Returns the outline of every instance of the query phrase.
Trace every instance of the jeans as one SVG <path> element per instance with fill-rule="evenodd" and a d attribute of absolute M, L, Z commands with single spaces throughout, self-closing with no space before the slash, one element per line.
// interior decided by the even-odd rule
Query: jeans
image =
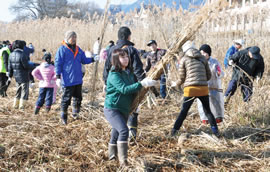
<path fill-rule="evenodd" d="M 241 90 L 243 98 L 244 103 L 245 102 L 249 101 L 250 98 L 253 92 L 252 89 L 253 91 L 253 86 L 252 82 L 246 79 L 245 80 L 241 78 L 239 82 L 240 87 L 241 85 Z M 237 90 L 238 85 L 236 80 L 231 80 L 229 83 L 228 87 L 225 93 L 225 96 L 230 96 L 228 95 L 232 96 L 234 95 L 236 90 Z"/>
<path fill-rule="evenodd" d="M 64 93 L 63 94 L 61 102 L 61 111 L 66 112 L 68 109 L 68 107 L 71 103 L 71 98 L 73 98 L 73 109 L 77 112 L 75 113 L 79 113 L 82 99 L 82 85 L 76 85 L 74 86 L 64 87 L 63 90 Z"/>
<path fill-rule="evenodd" d="M 53 99 L 53 88 L 40 88 L 39 91 L 39 95 L 38 99 L 36 103 L 36 106 L 39 108 L 43 106 L 44 102 L 45 102 L 46 107 L 51 107 Z"/>
<path fill-rule="evenodd" d="M 205 113 L 211 126 L 217 126 L 216 121 L 210 109 L 209 102 L 209 96 L 200 96 L 198 97 L 184 97 L 184 102 L 183 102 L 181 111 L 174 125 L 173 129 L 178 130 L 179 130 L 182 125 L 182 124 L 186 117 L 189 110 L 195 99 L 196 98 L 198 98 L 201 102 L 203 106 L 204 110 L 205 108 Z"/>
<path fill-rule="evenodd" d="M 104 108 L 104 113 L 106 118 L 112 127 L 111 135 L 110 144 L 117 144 L 117 141 L 128 141 L 129 131 L 127 124 L 127 120 L 126 116 L 122 114 L 117 110 Z"/>
<path fill-rule="evenodd" d="M 15 98 L 17 99 L 21 99 L 28 100 L 29 92 L 29 82 L 25 83 L 16 83 L 16 94 Z"/>

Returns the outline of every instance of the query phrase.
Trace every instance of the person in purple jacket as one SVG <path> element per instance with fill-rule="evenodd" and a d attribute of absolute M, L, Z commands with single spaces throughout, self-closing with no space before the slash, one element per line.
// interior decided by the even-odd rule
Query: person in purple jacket
<path fill-rule="evenodd" d="M 39 84 L 40 89 L 39 90 L 39 94 L 38 99 L 36 103 L 36 107 L 35 108 L 34 113 L 36 116 L 39 112 L 45 101 L 46 107 L 46 112 L 48 112 L 50 111 L 53 100 L 53 93 L 56 79 L 55 72 L 55 68 L 51 63 L 51 54 L 46 52 L 42 59 L 45 61 L 43 62 L 42 62 L 40 66 L 36 67 L 32 72 L 33 77 L 40 81 Z"/>
<path fill-rule="evenodd" d="M 93 58 L 87 58 L 83 50 L 82 51 L 78 45 L 77 47 L 77 34 L 73 31 L 67 31 L 65 35 L 65 39 L 62 43 L 56 54 L 55 59 L 55 68 L 57 80 L 56 81 L 57 86 L 60 87 L 61 84 L 63 88 L 63 93 L 61 103 L 61 117 L 63 125 L 67 125 L 68 112 L 68 108 L 71 103 L 71 98 L 73 98 L 73 102 L 72 117 L 77 120 L 79 114 L 81 105 L 82 97 L 82 85 L 83 81 L 82 64 L 89 64 L 94 62 L 96 60 Z"/>

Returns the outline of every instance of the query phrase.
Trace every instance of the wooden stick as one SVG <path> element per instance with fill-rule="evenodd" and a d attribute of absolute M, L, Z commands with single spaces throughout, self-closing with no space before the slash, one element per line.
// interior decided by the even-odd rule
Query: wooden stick
<path fill-rule="evenodd" d="M 155 80 L 159 79 L 161 75 L 163 72 L 164 67 L 173 59 L 174 55 L 179 53 L 182 46 L 185 42 L 192 39 L 197 31 L 199 30 L 205 21 L 207 21 L 210 16 L 210 14 L 214 12 L 217 13 L 221 10 L 226 6 L 229 4 L 226 1 L 222 0 L 216 0 L 215 2 L 209 5 L 204 5 L 196 14 L 193 19 L 190 20 L 181 32 L 182 33 L 177 33 L 172 45 L 173 45 L 158 63 L 155 67 L 150 70 L 149 73 L 148 77 Z M 143 88 L 137 95 L 133 103 L 132 107 L 132 111 L 134 111 L 138 106 L 143 99 L 148 90 L 148 88 Z"/>
<path fill-rule="evenodd" d="M 91 91 L 90 101 L 93 106 L 94 104 L 95 99 L 96 101 L 96 84 L 98 76 L 98 68 L 99 62 L 98 60 L 95 64 L 95 66 L 93 76 L 92 82 Z M 102 46 L 104 37 L 108 22 L 108 10 L 110 2 L 110 0 L 107 0 L 107 2 L 105 8 L 104 16 L 103 21 L 103 25 L 101 31 L 100 41 L 98 54 L 99 54 Z"/>

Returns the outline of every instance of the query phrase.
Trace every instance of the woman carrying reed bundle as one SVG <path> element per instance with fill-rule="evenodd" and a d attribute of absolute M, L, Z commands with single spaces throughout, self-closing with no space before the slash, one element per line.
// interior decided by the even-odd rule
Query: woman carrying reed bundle
<path fill-rule="evenodd" d="M 211 78 L 211 72 L 207 61 L 205 57 L 200 54 L 199 50 L 195 49 L 194 42 L 188 41 L 181 47 L 184 53 L 184 57 L 181 58 L 180 63 L 180 80 L 172 84 L 173 86 L 180 85 L 184 84 L 184 98 L 181 111 L 177 119 L 171 132 L 171 135 L 174 136 L 177 134 L 184 121 L 191 106 L 195 99 L 198 98 L 201 102 L 204 108 L 213 133 L 215 135 L 218 137 L 220 136 L 216 122 L 216 121 L 210 109 L 209 102 L 209 96 L 208 85 L 207 81 Z"/>
<path fill-rule="evenodd" d="M 116 158 L 118 154 L 121 165 L 127 165 L 127 158 L 128 142 L 129 130 L 127 124 L 128 117 L 131 112 L 131 106 L 137 92 L 143 87 L 148 87 L 156 85 L 158 82 L 151 79 L 145 78 L 140 82 L 136 82 L 136 78 L 133 72 L 130 58 L 125 50 L 121 49 L 115 49 L 112 53 L 112 67 L 110 71 L 108 76 L 107 81 L 106 93 L 104 113 L 106 118 L 112 126 L 111 137 L 109 144 L 109 159 L 111 160 Z"/>

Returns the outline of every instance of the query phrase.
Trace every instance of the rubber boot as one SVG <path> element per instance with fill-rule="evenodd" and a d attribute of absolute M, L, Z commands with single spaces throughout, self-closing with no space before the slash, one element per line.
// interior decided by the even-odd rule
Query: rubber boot
<path fill-rule="evenodd" d="M 76 106 L 73 106 L 72 113 L 72 115 L 73 119 L 77 120 L 79 117 L 80 107 Z"/>
<path fill-rule="evenodd" d="M 138 121 L 138 113 L 133 113 L 133 114 L 129 116 L 128 123 L 127 123 L 129 130 L 129 140 L 136 140 L 137 131 Z"/>
<path fill-rule="evenodd" d="M 50 106 L 46 106 L 45 111 L 47 113 L 50 111 L 51 107 Z"/>
<path fill-rule="evenodd" d="M 110 144 L 109 142 L 108 150 L 108 154 L 109 160 L 112 160 L 117 158 L 117 144 Z"/>
<path fill-rule="evenodd" d="M 14 98 L 13 108 L 18 109 L 19 107 L 20 100 L 16 98 Z"/>
<path fill-rule="evenodd" d="M 119 161 L 121 166 L 127 166 L 128 164 L 128 142 L 126 141 L 119 141 L 117 142 L 117 146 Z"/>
<path fill-rule="evenodd" d="M 61 114 L 61 120 L 63 125 L 67 125 L 67 120 L 68 116 L 67 118 L 67 112 L 62 111 Z"/>
<path fill-rule="evenodd" d="M 36 115 L 39 113 L 40 109 L 41 108 L 36 106 L 34 112 L 35 116 Z"/>
<path fill-rule="evenodd" d="M 21 99 L 20 98 L 19 109 L 22 109 L 22 111 L 25 107 L 25 103 L 26 105 L 27 100 Z"/>

